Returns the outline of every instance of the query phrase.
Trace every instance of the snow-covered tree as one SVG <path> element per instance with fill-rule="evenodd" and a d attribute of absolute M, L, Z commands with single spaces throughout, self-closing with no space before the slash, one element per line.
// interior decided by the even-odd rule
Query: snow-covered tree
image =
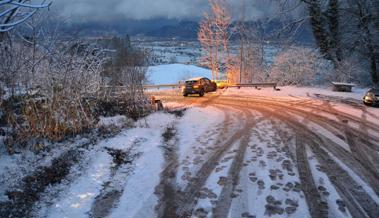
<path fill-rule="evenodd" d="M 309 48 L 299 47 L 292 47 L 285 50 L 277 55 L 273 64 L 270 75 L 270 79 L 276 81 L 282 85 L 312 85 L 315 80 L 315 77 L 318 71 L 318 57 L 317 52 Z"/>
<path fill-rule="evenodd" d="M 203 21 L 200 24 L 200 28 L 198 34 L 198 38 L 205 54 L 203 59 L 207 66 L 212 69 L 213 79 L 220 80 L 219 72 L 227 68 L 230 60 L 229 43 L 230 35 L 229 28 L 231 24 L 232 20 L 227 4 L 225 0 L 208 0 L 211 8 L 211 14 L 205 13 Z"/>
<path fill-rule="evenodd" d="M 0 33 L 10 31 L 18 25 L 24 22 L 30 18 L 40 9 L 49 7 L 51 3 L 44 0 L 39 3 L 32 2 L 29 0 L 0 0 Z"/>
<path fill-rule="evenodd" d="M 215 35 L 214 31 L 212 27 L 212 22 L 208 15 L 206 14 L 205 13 L 203 20 L 201 21 L 198 33 L 198 39 L 202 47 L 203 52 L 204 54 L 202 58 L 202 63 L 203 61 L 204 65 L 210 68 L 212 72 L 212 79 L 214 79 L 215 75 L 218 70 L 217 64 L 215 58 L 215 45 L 216 47 L 214 35 L 215 37 Z"/>
<path fill-rule="evenodd" d="M 348 78 L 352 82 L 365 80 L 377 85 L 379 85 L 379 0 L 299 0 L 300 4 L 295 7 L 287 7 L 286 10 L 282 10 L 281 14 L 288 14 L 295 8 L 302 8 L 306 13 L 305 17 L 293 19 L 293 23 L 301 25 L 308 22 L 298 22 L 298 20 L 308 21 L 311 26 L 317 47 L 324 58 L 332 63 L 335 71 L 331 71 L 331 78 L 346 80 L 345 67 L 352 60 L 356 60 L 361 65 L 359 69 L 366 68 L 370 76 L 365 73 L 361 75 L 353 74 L 355 78 Z M 284 0 L 280 1 L 285 5 L 290 1 Z"/>

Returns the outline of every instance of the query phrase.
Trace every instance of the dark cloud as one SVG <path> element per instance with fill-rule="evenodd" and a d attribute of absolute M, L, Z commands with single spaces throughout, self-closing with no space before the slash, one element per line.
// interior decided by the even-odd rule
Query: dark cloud
<path fill-rule="evenodd" d="M 121 19 L 135 19 L 140 20 L 158 18 L 177 18 L 181 19 L 198 18 L 202 16 L 204 12 L 208 10 L 208 0 L 55 0 L 52 7 L 64 16 L 69 17 L 78 22 L 84 21 L 88 21 Z M 245 0 L 246 17 L 249 19 L 255 19 L 274 12 L 275 7 L 271 0 Z M 227 0 L 230 6 L 234 16 L 236 17 L 240 14 L 239 10 L 241 9 L 241 0 Z"/>

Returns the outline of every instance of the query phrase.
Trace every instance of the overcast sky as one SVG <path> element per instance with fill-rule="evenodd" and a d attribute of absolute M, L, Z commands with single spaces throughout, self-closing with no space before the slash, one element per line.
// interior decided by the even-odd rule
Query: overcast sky
<path fill-rule="evenodd" d="M 53 0 L 53 8 L 59 11 L 60 14 L 71 18 L 77 22 L 104 20 L 120 19 L 136 19 L 140 20 L 144 19 L 161 18 L 171 18 L 188 19 L 201 17 L 204 12 L 208 10 L 208 0 Z M 275 8 L 273 0 L 246 0 L 246 16 L 250 19 L 255 19 L 274 12 Z M 241 0 L 228 0 L 231 7 L 234 12 L 234 16 L 238 16 L 237 10 L 241 9 Z"/>

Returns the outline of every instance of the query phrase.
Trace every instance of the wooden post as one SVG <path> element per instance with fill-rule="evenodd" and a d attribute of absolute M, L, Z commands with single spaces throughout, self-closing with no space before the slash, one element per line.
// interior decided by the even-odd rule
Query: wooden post
<path fill-rule="evenodd" d="M 158 111 L 162 111 L 164 108 L 161 100 L 157 100 L 154 95 L 153 97 L 152 95 L 151 100 L 151 105 L 153 109 L 153 110 Z"/>

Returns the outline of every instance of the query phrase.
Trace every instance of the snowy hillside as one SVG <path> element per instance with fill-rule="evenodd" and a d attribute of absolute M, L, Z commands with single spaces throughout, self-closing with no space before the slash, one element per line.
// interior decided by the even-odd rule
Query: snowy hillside
<path fill-rule="evenodd" d="M 178 83 L 179 81 L 188 79 L 192 77 L 206 77 L 211 78 L 211 71 L 207 69 L 191 65 L 179 64 L 169 64 L 167 65 L 151 66 L 148 70 L 148 78 L 150 83 L 153 84 L 171 84 Z"/>

